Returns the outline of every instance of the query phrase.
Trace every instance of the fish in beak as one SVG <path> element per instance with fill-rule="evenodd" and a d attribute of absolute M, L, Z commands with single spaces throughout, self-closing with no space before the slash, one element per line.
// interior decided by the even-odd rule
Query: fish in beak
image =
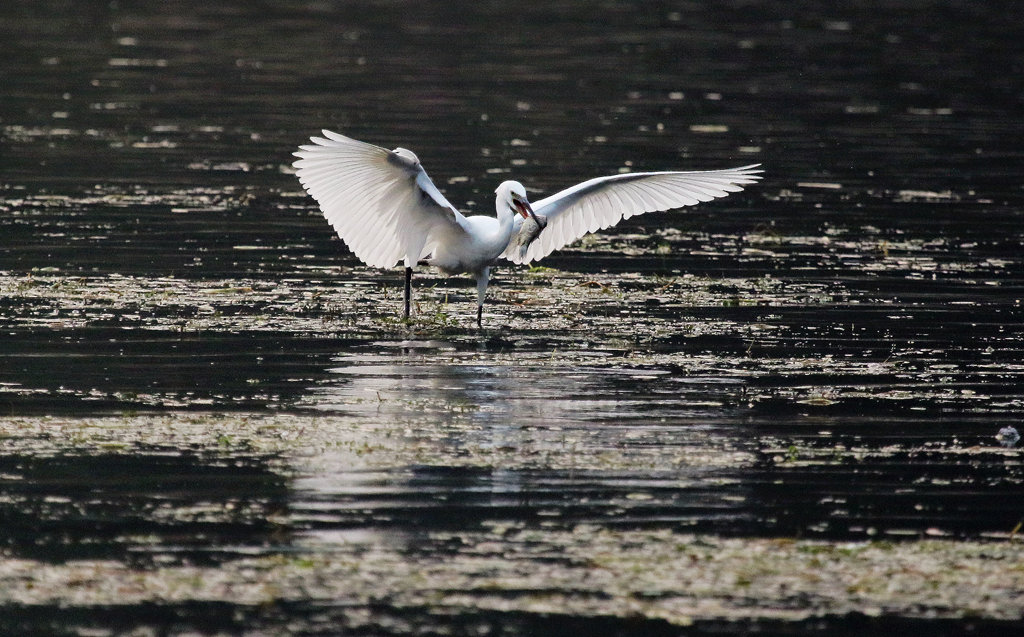
<path fill-rule="evenodd" d="M 547 225 L 547 217 L 543 215 L 537 215 L 526 199 L 513 198 L 512 202 L 515 209 L 524 219 L 518 231 L 511 239 L 509 246 L 512 254 L 518 254 L 518 258 L 523 259 L 530 245 L 536 240 Z"/>
<path fill-rule="evenodd" d="M 533 210 L 528 201 L 524 200 L 521 201 L 517 199 L 512 202 L 519 214 L 525 219 L 532 218 L 539 223 Z"/>

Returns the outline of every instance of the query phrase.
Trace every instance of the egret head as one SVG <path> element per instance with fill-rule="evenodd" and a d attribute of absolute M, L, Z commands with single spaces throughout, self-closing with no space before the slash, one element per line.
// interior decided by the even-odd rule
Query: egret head
<path fill-rule="evenodd" d="M 495 191 L 498 197 L 500 203 L 505 204 L 514 214 L 518 214 L 525 218 L 533 217 L 536 219 L 534 212 L 528 200 L 525 188 L 522 184 L 516 181 L 505 181 Z"/>

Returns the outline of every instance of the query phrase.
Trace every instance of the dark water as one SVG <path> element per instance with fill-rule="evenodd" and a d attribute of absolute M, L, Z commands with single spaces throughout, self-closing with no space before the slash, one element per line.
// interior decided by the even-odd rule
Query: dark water
<path fill-rule="evenodd" d="M 801 538 L 834 542 L 947 540 L 1012 544 L 1024 515 L 1024 468 L 1019 451 L 994 437 L 1024 416 L 1024 128 L 1024 55 L 1010 2 L 869 2 L 565 3 L 118 2 L 7 2 L 0 11 L 0 333 L 0 559 L 61 567 L 91 559 L 148 573 L 164 567 L 234 568 L 243 559 L 302 555 L 313 561 L 383 545 L 413 563 L 471 557 L 468 538 L 493 527 L 555 535 L 574 531 L 696 533 L 711 538 Z M 545 271 L 499 268 L 481 333 L 473 328 L 470 282 L 424 272 L 416 285 L 420 316 L 412 326 L 399 323 L 399 274 L 363 267 L 337 240 L 291 174 L 291 150 L 324 126 L 382 145 L 412 147 L 449 199 L 488 213 L 494 185 L 511 175 L 539 194 L 622 169 L 715 168 L 761 162 L 767 177 L 749 190 L 692 211 L 641 217 L 544 260 Z M 614 610 L 547 613 L 520 606 L 474 611 L 407 599 L 383 585 L 371 600 L 287 591 L 262 604 L 225 595 L 74 598 L 73 593 L 5 598 L 0 629 L 15 634 L 118 632 L 264 634 L 695 634 L 760 630 L 767 634 L 998 633 L 1019 628 L 1023 608 L 954 613 L 810 604 L 807 619 L 778 619 L 765 612 L 697 616 L 693 627 Z"/>

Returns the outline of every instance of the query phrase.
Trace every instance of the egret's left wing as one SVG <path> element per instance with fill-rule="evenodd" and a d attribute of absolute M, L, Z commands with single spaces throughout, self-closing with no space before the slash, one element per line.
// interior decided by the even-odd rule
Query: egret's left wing
<path fill-rule="evenodd" d="M 407 265 L 413 265 L 430 251 L 433 245 L 465 230 L 465 219 L 438 190 L 413 152 L 400 148 L 392 151 L 325 130 L 325 138 L 313 137 L 311 145 L 303 145 L 295 155 L 301 159 L 294 162 L 300 182 L 317 201 L 324 215 L 355 255 L 369 265 L 388 269 L 404 258 Z"/>
<path fill-rule="evenodd" d="M 536 214 L 547 218 L 547 225 L 525 250 L 507 251 L 503 256 L 517 263 L 529 263 L 540 259 L 589 233 L 612 226 L 624 219 L 641 214 L 684 207 L 726 196 L 760 179 L 759 163 L 734 169 L 703 171 L 628 173 L 591 179 L 532 204 Z M 521 220 L 517 218 L 516 232 L 520 231 Z"/>

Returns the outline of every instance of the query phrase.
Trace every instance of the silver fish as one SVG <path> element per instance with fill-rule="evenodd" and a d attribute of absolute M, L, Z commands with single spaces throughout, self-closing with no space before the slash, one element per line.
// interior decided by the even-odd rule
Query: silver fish
<path fill-rule="evenodd" d="M 518 232 L 512 238 L 509 244 L 509 250 L 514 252 L 518 250 L 518 256 L 521 258 L 525 257 L 525 254 L 531 244 L 547 226 L 547 217 L 543 215 L 534 215 L 524 220 Z"/>

